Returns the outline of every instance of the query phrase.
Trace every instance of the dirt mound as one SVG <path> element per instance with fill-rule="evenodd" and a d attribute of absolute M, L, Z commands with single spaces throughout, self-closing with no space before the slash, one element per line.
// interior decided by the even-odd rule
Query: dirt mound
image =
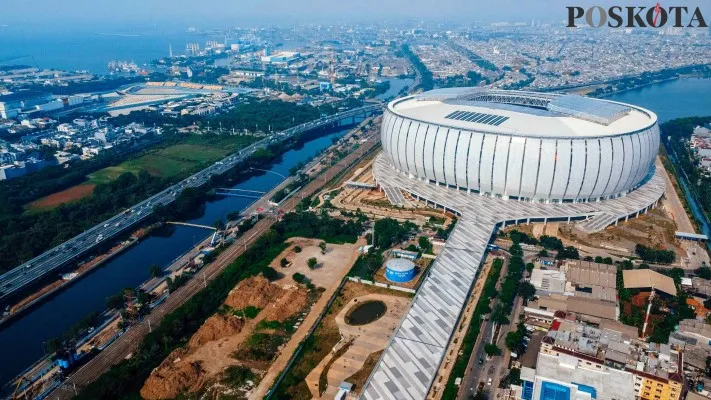
<path fill-rule="evenodd" d="M 271 304 L 263 311 L 265 320 L 278 321 L 283 321 L 304 309 L 308 301 L 308 294 L 306 290 L 302 288 L 293 288 L 291 289 L 282 289 L 283 294 L 279 297 L 278 301 Z"/>
<path fill-rule="evenodd" d="M 270 281 L 261 275 L 249 278 L 242 281 L 233 288 L 228 295 L 225 304 L 237 310 L 251 306 L 263 309 L 275 300 L 282 294 L 283 290 L 280 286 L 271 284 Z"/>
<path fill-rule="evenodd" d="M 234 335 L 240 332 L 244 324 L 244 320 L 232 315 L 221 315 L 217 314 L 208 318 L 205 322 L 192 337 L 189 342 L 188 348 L 193 348 L 198 347 L 206 343 Z"/>
<path fill-rule="evenodd" d="M 186 391 L 190 392 L 195 391 L 200 389 L 204 383 L 204 372 L 199 362 L 173 364 L 172 362 L 164 362 L 146 381 L 140 392 L 141 396 L 145 399 L 150 400 L 154 400 L 171 399 Z"/>

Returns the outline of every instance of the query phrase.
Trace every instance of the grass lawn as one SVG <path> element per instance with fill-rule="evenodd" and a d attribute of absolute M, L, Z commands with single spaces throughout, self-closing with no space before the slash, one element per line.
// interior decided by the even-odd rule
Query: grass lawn
<path fill-rule="evenodd" d="M 180 139 L 180 143 L 165 147 L 151 150 L 138 157 L 123 162 L 117 165 L 101 169 L 87 176 L 87 182 L 44 197 L 24 206 L 29 212 L 50 210 L 60 204 L 78 200 L 91 195 L 96 185 L 111 182 L 126 171 L 137 174 L 141 171 L 146 171 L 154 176 L 165 178 L 184 177 L 215 162 L 255 141 L 253 137 L 239 136 L 211 136 L 189 135 Z"/>
<path fill-rule="evenodd" d="M 125 172 L 137 173 L 144 170 L 155 176 L 170 178 L 177 176 L 183 176 L 198 169 L 203 168 L 252 142 L 253 138 L 238 136 L 212 137 L 188 136 L 180 143 L 152 151 L 137 158 L 126 161 L 116 166 L 108 167 L 89 175 L 89 181 L 96 184 L 109 182 Z"/>

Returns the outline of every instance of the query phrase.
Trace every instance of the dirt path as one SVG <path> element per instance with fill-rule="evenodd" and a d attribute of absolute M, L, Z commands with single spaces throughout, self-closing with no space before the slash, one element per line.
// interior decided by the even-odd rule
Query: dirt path
<path fill-rule="evenodd" d="M 663 171 L 663 175 L 665 180 L 666 190 L 662 202 L 664 208 L 667 213 L 676 223 L 678 230 L 684 232 L 696 232 L 694 226 L 685 210 L 677 192 L 670 179 L 668 172 L 658 157 L 655 162 L 657 169 Z"/>
<path fill-rule="evenodd" d="M 314 398 L 333 399 L 337 392 L 341 383 L 361 369 L 369 355 L 385 348 L 393 332 L 409 307 L 410 300 L 407 298 L 381 294 L 370 294 L 355 298 L 336 316 L 335 320 L 340 332 L 342 339 L 339 345 L 350 344 L 345 353 L 332 362 L 335 352 L 329 353 L 306 378 L 306 382 Z M 355 326 L 345 323 L 345 316 L 356 306 L 364 302 L 378 300 L 384 302 L 388 308 L 384 316 L 373 322 L 362 326 Z M 320 377 L 324 369 L 330 362 L 331 364 L 327 372 L 327 388 L 322 396 L 318 393 Z"/>
<path fill-rule="evenodd" d="M 338 288 L 343 277 L 355 262 L 359 254 L 357 248 L 366 244 L 365 239 L 359 239 L 354 245 L 326 245 L 333 252 L 339 251 L 337 249 L 350 247 L 351 251 L 347 261 L 342 259 L 337 262 L 324 262 L 321 268 L 331 272 L 327 274 L 318 268 L 311 270 L 301 267 L 302 262 L 298 260 L 293 261 L 293 266 L 287 269 L 277 268 L 277 270 L 283 273 L 288 269 L 288 280 L 291 276 L 294 272 L 301 272 L 316 284 L 326 289 L 318 300 L 312 307 L 310 311 L 299 327 L 271 365 L 258 386 L 251 395 L 249 399 L 262 399 L 273 385 L 274 381 L 285 368 L 299 344 L 304 340 L 310 328 L 315 324 L 318 317 L 325 308 L 330 298 Z M 314 246 L 320 254 L 320 250 L 315 244 L 310 247 L 302 247 L 301 253 L 293 253 L 293 247 L 304 241 L 311 241 L 316 244 L 321 241 L 311 239 L 293 238 L 292 245 L 276 258 L 277 263 L 283 257 L 289 258 L 290 254 L 300 255 L 311 253 Z M 332 277 L 327 281 L 323 278 L 328 276 Z"/>

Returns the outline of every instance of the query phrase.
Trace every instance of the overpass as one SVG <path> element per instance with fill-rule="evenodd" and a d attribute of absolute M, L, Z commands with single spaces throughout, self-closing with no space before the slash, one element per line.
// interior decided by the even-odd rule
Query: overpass
<path fill-rule="evenodd" d="M 217 162 L 122 212 L 32 259 L 0 276 L 0 305 L 17 296 L 25 289 L 37 283 L 50 273 L 55 272 L 86 255 L 96 247 L 111 241 L 128 229 L 136 226 L 146 220 L 153 212 L 154 207 L 168 205 L 187 188 L 201 187 L 214 175 L 221 175 L 246 160 L 256 151 L 278 142 L 284 141 L 311 130 L 354 123 L 357 118 L 365 118 L 382 111 L 382 104 L 377 103 L 342 112 L 305 123 L 271 135 Z"/>

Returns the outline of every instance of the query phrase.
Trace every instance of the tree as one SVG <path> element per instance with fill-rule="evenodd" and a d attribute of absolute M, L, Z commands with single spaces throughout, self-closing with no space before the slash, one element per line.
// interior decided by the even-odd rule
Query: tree
<path fill-rule="evenodd" d="M 307 259 L 307 264 L 309 268 L 313 270 L 316 266 L 318 262 L 316 258 L 314 257 Z"/>
<path fill-rule="evenodd" d="M 500 325 L 507 324 L 510 322 L 508 318 L 508 314 L 501 304 L 499 304 L 493 311 L 491 314 L 491 320 Z"/>
<path fill-rule="evenodd" d="M 507 348 L 511 351 L 516 353 L 520 355 L 523 349 L 523 340 L 527 332 L 525 326 L 521 323 L 519 323 L 516 330 L 508 333 L 505 338 L 505 344 Z"/>
<path fill-rule="evenodd" d="M 303 249 L 299 246 L 295 246 L 294 249 L 293 249 L 295 253 L 300 253 L 302 250 Z"/>
<path fill-rule="evenodd" d="M 695 274 L 699 277 L 705 279 L 711 279 L 711 267 L 706 266 L 702 266 L 695 270 Z"/>
<path fill-rule="evenodd" d="M 532 263 L 527 263 L 525 267 L 528 273 L 531 274 L 535 267 L 536 266 Z"/>
<path fill-rule="evenodd" d="M 321 251 L 321 255 L 326 254 L 327 246 L 326 248 L 326 243 L 325 241 L 321 241 L 323 242 L 319 243 L 319 247 Z"/>
<path fill-rule="evenodd" d="M 428 238 L 425 236 L 420 236 L 418 239 L 418 245 L 422 252 L 425 253 L 431 253 L 432 249 L 432 245 Z"/>
<path fill-rule="evenodd" d="M 488 391 L 481 389 L 483 390 L 479 390 L 469 398 L 472 400 L 489 400 L 489 396 Z"/>
<path fill-rule="evenodd" d="M 149 267 L 149 274 L 154 278 L 158 278 L 162 277 L 164 272 L 163 269 L 159 266 L 155 264 L 154 264 Z"/>
<path fill-rule="evenodd" d="M 489 344 L 486 344 L 484 350 L 486 354 L 490 357 L 499 356 L 502 354 L 502 350 L 495 344 L 491 343 L 487 343 Z"/>
<path fill-rule="evenodd" d="M 119 310 L 123 308 L 124 306 L 124 298 L 122 294 L 116 294 L 118 295 L 113 295 L 106 298 L 105 304 L 108 309 Z"/>
<path fill-rule="evenodd" d="M 286 268 L 288 266 L 289 262 L 285 257 L 280 260 L 280 265 L 282 268 Z"/>
<path fill-rule="evenodd" d="M 48 340 L 46 344 L 47 345 L 46 349 L 48 353 L 54 353 L 61 349 L 61 340 L 58 338 L 53 338 L 49 340 Z"/>
<path fill-rule="evenodd" d="M 534 299 L 536 294 L 536 288 L 529 282 L 522 282 L 519 286 L 519 294 L 525 301 L 529 301 Z"/>
<path fill-rule="evenodd" d="M 539 257 L 548 257 L 548 251 L 546 249 L 542 249 L 538 254 Z"/>
<path fill-rule="evenodd" d="M 417 229 L 416 225 L 408 221 L 401 224 L 401 223 L 394 219 L 390 218 L 383 218 L 375 222 L 374 226 L 376 246 L 380 248 L 389 248 L 394 244 L 402 241 L 407 238 L 409 234 Z"/>
<path fill-rule="evenodd" d="M 298 283 L 304 283 L 308 281 L 308 278 L 304 275 L 300 273 L 297 272 L 292 275 L 294 281 Z"/>

